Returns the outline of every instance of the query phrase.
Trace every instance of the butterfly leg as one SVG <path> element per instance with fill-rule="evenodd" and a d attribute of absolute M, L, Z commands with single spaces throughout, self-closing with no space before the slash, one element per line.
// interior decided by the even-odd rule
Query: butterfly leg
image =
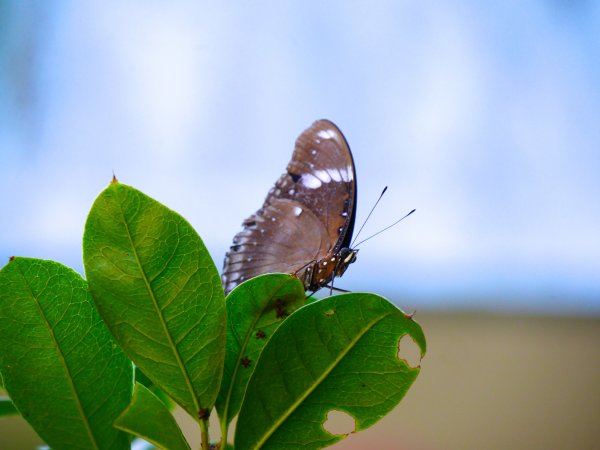
<path fill-rule="evenodd" d="M 330 288 L 330 296 L 332 293 L 332 291 L 335 291 L 343 293 L 349 293 L 353 291 L 351 291 L 336 287 L 332 286 L 334 285 L 332 284 L 328 285 L 323 286 L 329 288 Z"/>
<path fill-rule="evenodd" d="M 314 260 L 306 264 L 296 271 L 293 275 L 297 276 L 304 285 L 306 290 L 310 290 L 310 286 L 312 286 L 314 275 L 315 277 L 315 271 L 314 269 L 318 261 Z"/>

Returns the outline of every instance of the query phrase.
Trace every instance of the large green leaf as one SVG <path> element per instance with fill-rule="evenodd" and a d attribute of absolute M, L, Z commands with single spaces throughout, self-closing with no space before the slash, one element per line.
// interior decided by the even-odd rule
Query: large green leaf
<path fill-rule="evenodd" d="M 269 274 L 253 278 L 235 288 L 227 297 L 227 345 L 224 374 L 220 393 L 216 404 L 220 417 L 228 424 L 239 411 L 247 383 L 254 369 L 261 351 L 274 332 L 288 315 L 304 304 L 305 300 L 304 285 L 295 277 L 284 274 Z"/>
<path fill-rule="evenodd" d="M 201 239 L 186 220 L 176 213 L 131 187 L 113 181 L 96 199 L 86 222 L 84 238 L 84 264 L 91 291 L 98 309 L 116 339 L 128 355 L 147 376 L 194 417 L 204 416 L 214 405 L 222 375 L 225 347 L 226 320 L 224 295 L 218 272 Z"/>
<path fill-rule="evenodd" d="M 398 355 L 399 339 L 408 333 L 420 347 L 422 357 L 425 351 L 425 340 L 419 325 L 383 297 L 372 294 L 351 293 L 332 297 L 307 305 L 294 313 L 281 325 L 263 350 L 248 386 L 238 419 L 235 440 L 235 450 L 256 449 L 287 449 L 292 448 L 315 449 L 330 445 L 344 437 L 326 432 L 322 426 L 329 411 L 336 410 L 347 413 L 354 418 L 356 431 L 369 427 L 386 414 L 399 402 L 419 373 L 419 367 L 411 368 Z"/>
<path fill-rule="evenodd" d="M 190 448 L 183 435 L 176 421 L 164 403 L 142 384 L 136 383 L 133 396 L 131 403 L 123 413 L 119 416 L 115 422 L 115 427 L 128 432 L 141 438 L 149 442 L 158 447 L 171 450 L 189 450 Z"/>
<path fill-rule="evenodd" d="M 56 262 L 14 257 L 0 272 L 0 366 L 6 390 L 19 411 L 47 444 L 56 449 L 124 449 L 129 447 L 128 435 L 113 428 L 112 423 L 130 401 L 133 385 L 133 371 L 132 364 L 114 342 L 95 309 L 85 281 L 74 271 Z"/>

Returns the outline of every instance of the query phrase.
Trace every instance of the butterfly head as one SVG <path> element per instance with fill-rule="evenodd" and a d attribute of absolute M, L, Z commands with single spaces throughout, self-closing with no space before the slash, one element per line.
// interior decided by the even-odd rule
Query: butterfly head
<path fill-rule="evenodd" d="M 351 249 L 346 247 L 342 247 L 338 253 L 337 259 L 337 263 L 334 272 L 335 272 L 335 276 L 339 277 L 343 275 L 349 265 L 355 262 L 357 257 L 358 249 Z"/>

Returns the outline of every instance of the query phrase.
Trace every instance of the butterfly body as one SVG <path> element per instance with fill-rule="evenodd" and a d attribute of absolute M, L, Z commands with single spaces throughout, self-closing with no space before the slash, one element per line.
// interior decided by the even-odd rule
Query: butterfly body
<path fill-rule="evenodd" d="M 356 177 L 351 151 L 341 131 L 330 121 L 318 120 L 298 137 L 293 154 L 286 171 L 277 181 L 268 194 L 261 208 L 243 222 L 243 230 L 234 237 L 233 243 L 226 255 L 222 276 L 223 284 L 227 293 L 240 283 L 250 278 L 264 273 L 277 272 L 295 274 L 304 284 L 306 290 L 315 291 L 331 282 L 334 277 L 339 277 L 356 258 L 356 251 L 349 248 L 355 220 L 356 190 Z"/>

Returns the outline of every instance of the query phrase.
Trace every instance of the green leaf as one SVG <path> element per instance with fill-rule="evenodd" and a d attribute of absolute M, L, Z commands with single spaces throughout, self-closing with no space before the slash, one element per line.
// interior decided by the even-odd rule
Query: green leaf
<path fill-rule="evenodd" d="M 0 272 L 0 366 L 6 390 L 19 411 L 48 445 L 57 449 L 129 449 L 129 439 L 126 434 L 113 428 L 112 422 L 130 401 L 133 385 L 133 371 L 132 364 L 114 342 L 95 309 L 85 281 L 74 271 L 56 262 L 14 257 Z"/>
<path fill-rule="evenodd" d="M 253 278 L 235 288 L 227 297 L 227 344 L 224 374 L 220 392 L 216 405 L 220 416 L 228 425 L 239 411 L 247 383 L 254 369 L 261 351 L 274 332 L 288 315 L 304 304 L 305 300 L 304 286 L 297 278 L 286 274 L 269 274 Z"/>
<path fill-rule="evenodd" d="M 419 373 L 419 367 L 411 368 L 398 355 L 399 339 L 408 333 L 420 348 L 422 357 L 425 351 L 425 340 L 419 325 L 384 298 L 373 294 L 350 293 L 325 299 L 305 306 L 294 313 L 280 326 L 262 352 L 247 389 L 238 419 L 235 440 L 235 450 L 256 449 L 321 448 L 343 439 L 344 435 L 333 435 L 324 430 L 323 425 L 329 411 L 335 410 L 345 412 L 354 418 L 357 431 L 371 426 L 392 409 L 399 402 Z"/>
<path fill-rule="evenodd" d="M 169 410 L 173 410 L 175 407 L 175 403 L 142 372 L 139 367 L 135 367 L 135 382 L 141 384 L 149 390 L 156 396 L 160 399 Z"/>
<path fill-rule="evenodd" d="M 3 417 L 10 416 L 18 414 L 18 413 L 14 405 L 11 400 L 7 397 L 1 397 L 0 395 L 0 417 Z"/>
<path fill-rule="evenodd" d="M 96 198 L 86 223 L 84 238 L 84 264 L 91 291 L 100 314 L 123 349 L 144 374 L 196 419 L 211 409 L 218 393 L 224 362 L 226 323 L 224 293 L 217 270 L 201 239 L 188 222 L 176 213 L 131 187 L 114 182 Z"/>
<path fill-rule="evenodd" d="M 150 391 L 140 383 L 136 383 L 132 400 L 130 404 L 117 419 L 114 427 L 130 433 L 147 441 L 160 448 L 172 450 L 189 450 L 190 448 L 173 416 L 163 402 Z"/>

